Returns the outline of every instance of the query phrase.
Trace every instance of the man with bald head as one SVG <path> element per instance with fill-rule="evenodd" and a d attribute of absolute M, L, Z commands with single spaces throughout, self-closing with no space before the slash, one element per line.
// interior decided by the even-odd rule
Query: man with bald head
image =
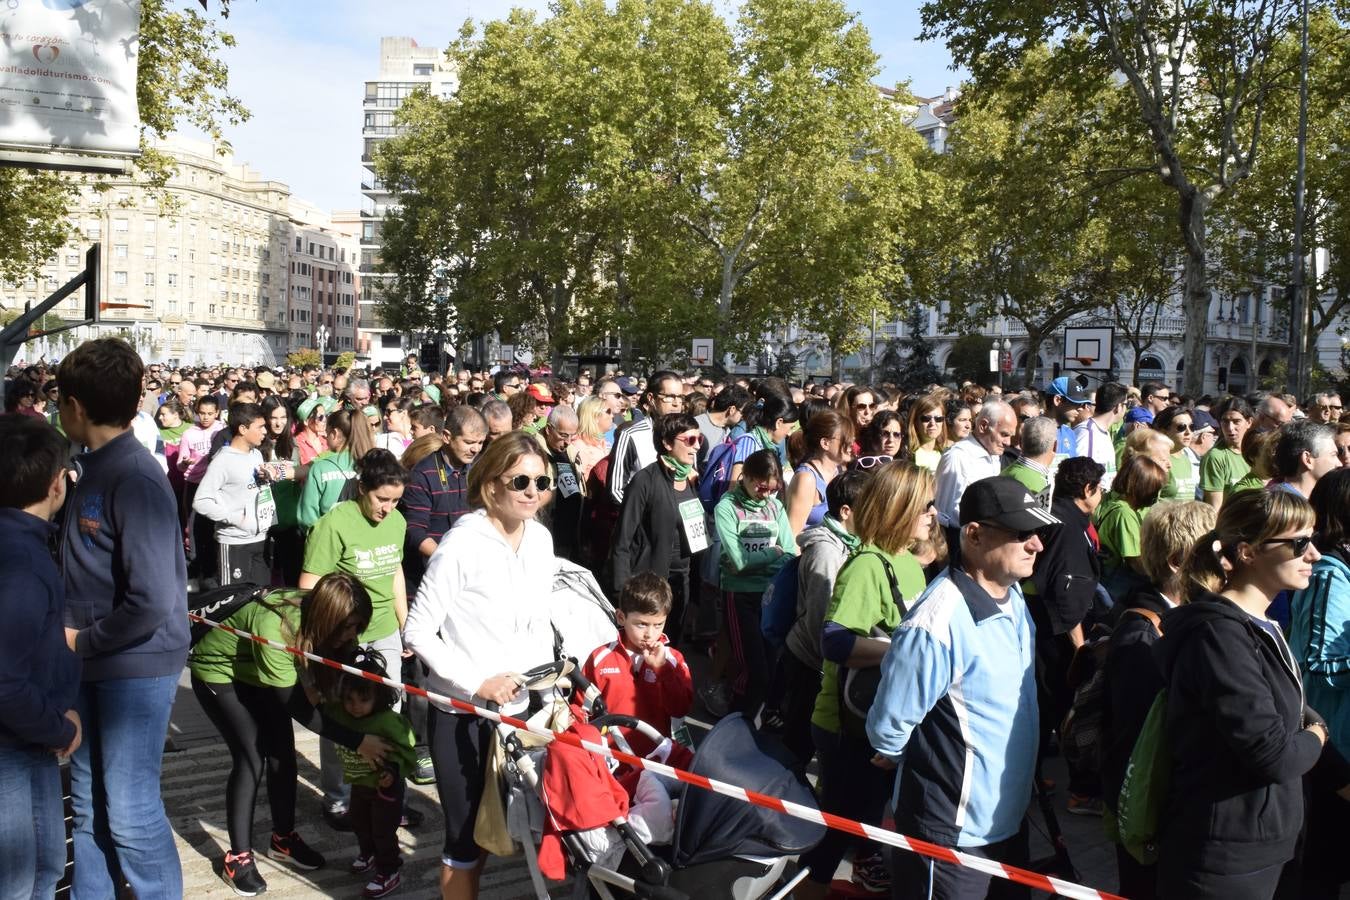
<path fill-rule="evenodd" d="M 1017 429 L 1016 414 L 1010 405 L 1000 400 L 992 399 L 985 402 L 974 422 L 971 433 L 946 451 L 939 462 L 935 479 L 935 505 L 938 518 L 947 536 L 951 564 L 960 560 L 960 501 L 967 487 L 975 481 L 1000 474 L 1003 454 L 1011 444 Z"/>

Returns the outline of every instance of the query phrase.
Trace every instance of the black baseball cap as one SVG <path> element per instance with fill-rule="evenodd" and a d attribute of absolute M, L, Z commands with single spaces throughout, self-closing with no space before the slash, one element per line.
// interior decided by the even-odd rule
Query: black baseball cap
<path fill-rule="evenodd" d="M 960 501 L 959 518 L 961 526 L 974 522 L 986 523 L 1017 532 L 1038 530 L 1044 527 L 1061 524 L 1060 520 L 1042 508 L 1022 484 L 1008 476 L 992 476 L 974 482 L 967 487 Z"/>

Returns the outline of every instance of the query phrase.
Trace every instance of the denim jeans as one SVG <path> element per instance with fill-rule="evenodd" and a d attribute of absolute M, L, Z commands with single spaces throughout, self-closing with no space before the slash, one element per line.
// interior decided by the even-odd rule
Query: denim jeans
<path fill-rule="evenodd" d="M 325 808 L 347 807 L 351 787 L 344 783 L 342 763 L 332 742 L 326 739 L 320 739 L 320 782 Z M 381 654 L 385 662 L 389 679 L 400 681 L 402 669 L 402 637 L 397 631 L 386 637 L 370 642 L 370 646 Z"/>
<path fill-rule="evenodd" d="M 82 683 L 76 706 L 85 729 L 83 743 L 72 758 L 72 788 L 75 868 L 72 889 L 72 900 L 111 900 L 119 894 L 115 873 L 121 872 L 140 900 L 178 900 L 183 894 L 182 871 L 160 792 L 160 777 L 163 748 L 178 682 L 176 674 L 156 677 L 111 680 Z"/>
<path fill-rule="evenodd" d="M 0 747 L 0 900 L 44 900 L 53 896 L 66 863 L 64 815 L 59 764 L 53 751 L 33 747 Z"/>

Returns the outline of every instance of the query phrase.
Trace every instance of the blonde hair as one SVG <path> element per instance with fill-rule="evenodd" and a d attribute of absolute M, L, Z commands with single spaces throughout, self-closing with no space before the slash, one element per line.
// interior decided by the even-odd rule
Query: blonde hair
<path fill-rule="evenodd" d="M 469 469 L 467 489 L 467 501 L 470 508 L 477 509 L 485 508 L 489 499 L 485 494 L 485 488 L 496 483 L 498 479 L 516 465 L 521 458 L 530 455 L 539 456 L 546 472 L 552 472 L 552 465 L 539 441 L 521 431 L 513 431 L 492 441 Z"/>
<path fill-rule="evenodd" d="M 605 400 L 597 396 L 592 395 L 585 398 L 578 407 L 577 411 L 579 423 L 578 434 L 592 444 L 603 439 L 603 433 L 599 428 L 599 418 L 607 405 Z"/>
<path fill-rule="evenodd" d="M 1237 556 L 1236 549 L 1239 543 L 1258 545 L 1285 532 L 1314 527 L 1315 519 L 1313 509 L 1306 500 L 1285 491 L 1252 490 L 1240 493 L 1227 499 L 1219 512 L 1215 528 L 1198 538 L 1187 557 L 1183 580 L 1191 600 L 1203 592 L 1216 592 L 1222 589 L 1235 569 L 1243 564 Z"/>
<path fill-rule="evenodd" d="M 1171 435 L 1148 426 L 1135 428 L 1125 439 L 1121 460 L 1121 467 L 1135 456 L 1148 456 L 1149 445 L 1155 442 L 1161 444 L 1166 443 L 1168 456 L 1180 451 L 1180 444 Z"/>
<path fill-rule="evenodd" d="M 930 394 L 915 399 L 909 414 L 907 426 L 907 444 L 911 453 L 923 447 L 924 439 L 919 420 L 925 413 L 936 413 L 942 418 L 938 434 L 935 439 L 934 450 L 943 451 L 950 445 L 947 436 L 945 403 L 937 394 Z"/>
<path fill-rule="evenodd" d="M 1174 593 L 1181 582 L 1181 573 L 1172 571 L 1171 564 L 1174 557 L 1184 563 L 1186 555 L 1204 533 L 1215 528 L 1216 512 L 1210 504 L 1198 500 L 1163 502 L 1153 507 L 1142 520 L 1139 559 L 1146 575 L 1154 585 L 1160 588 L 1172 588 Z"/>
<path fill-rule="evenodd" d="M 445 443 L 441 433 L 438 431 L 425 434 L 413 440 L 405 449 L 400 459 L 401 466 L 410 471 L 420 462 L 443 448 Z"/>
<path fill-rule="evenodd" d="M 907 549 L 915 543 L 913 535 L 916 521 L 924 514 L 933 497 L 934 477 L 929 470 L 902 461 L 893 461 L 882 466 L 867 480 L 854 504 L 852 521 L 855 532 L 863 543 L 873 544 L 888 553 L 895 554 Z"/>

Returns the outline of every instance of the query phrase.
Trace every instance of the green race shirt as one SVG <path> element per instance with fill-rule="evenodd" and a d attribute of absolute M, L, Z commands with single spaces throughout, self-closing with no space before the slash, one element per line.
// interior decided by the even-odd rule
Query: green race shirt
<path fill-rule="evenodd" d="M 380 523 L 372 523 L 364 514 L 357 500 L 338 503 L 316 523 L 306 541 L 303 571 L 320 576 L 336 571 L 352 575 L 360 580 L 371 596 L 373 613 L 369 627 L 360 636 L 361 643 L 368 643 L 394 634 L 399 628 L 393 604 L 394 579 L 401 566 L 406 528 L 404 517 L 394 509 Z"/>
<path fill-rule="evenodd" d="M 1167 500 L 1194 500 L 1199 478 L 1194 469 L 1188 455 L 1183 451 L 1171 456 L 1172 465 L 1167 483 L 1160 494 L 1160 499 Z"/>
<path fill-rule="evenodd" d="M 1097 509 L 1094 519 L 1100 542 L 1104 575 L 1112 574 L 1122 567 L 1126 558 L 1138 557 L 1140 553 L 1140 530 L 1143 514 L 1129 506 L 1123 498 L 1109 491 Z"/>
<path fill-rule="evenodd" d="M 833 622 L 863 636 L 871 635 L 873 627 L 880 627 L 889 636 L 899 624 L 902 616 L 895 604 L 884 566 L 876 554 L 883 556 L 891 564 L 903 602 L 908 607 L 921 595 L 926 586 L 922 568 L 908 551 L 893 556 L 868 543 L 840 570 L 824 622 Z M 822 680 L 811 720 L 815 726 L 837 734 L 842 728 L 839 711 L 839 665 L 826 659 L 822 668 Z"/>
<path fill-rule="evenodd" d="M 1229 488 L 1228 495 L 1235 495 L 1247 491 L 1264 489 L 1267 483 L 1264 479 L 1250 471 Z"/>
<path fill-rule="evenodd" d="M 1200 472 L 1200 485 L 1203 492 L 1222 492 L 1227 495 L 1237 483 L 1249 473 L 1250 467 L 1239 452 L 1225 447 L 1214 447 L 1202 458 Z"/>
<path fill-rule="evenodd" d="M 415 767 L 414 732 L 407 718 L 392 710 L 382 710 L 360 719 L 349 716 L 339 703 L 326 703 L 324 707 L 324 714 L 337 723 L 359 733 L 383 738 L 393 745 L 391 752 L 385 757 L 386 763 L 396 765 L 402 777 L 410 775 Z M 355 750 L 334 744 L 342 762 L 344 783 L 378 788 L 379 773 Z"/>
<path fill-rule="evenodd" d="M 289 687 L 296 683 L 298 658 L 287 652 L 259 644 L 213 628 L 193 646 L 188 661 L 189 671 L 201 681 L 211 684 L 223 684 L 237 681 L 260 687 Z M 301 616 L 299 607 L 287 601 L 288 597 L 298 599 L 305 594 L 299 591 L 275 591 L 261 601 L 251 602 L 228 617 L 223 624 L 293 647 Z"/>

